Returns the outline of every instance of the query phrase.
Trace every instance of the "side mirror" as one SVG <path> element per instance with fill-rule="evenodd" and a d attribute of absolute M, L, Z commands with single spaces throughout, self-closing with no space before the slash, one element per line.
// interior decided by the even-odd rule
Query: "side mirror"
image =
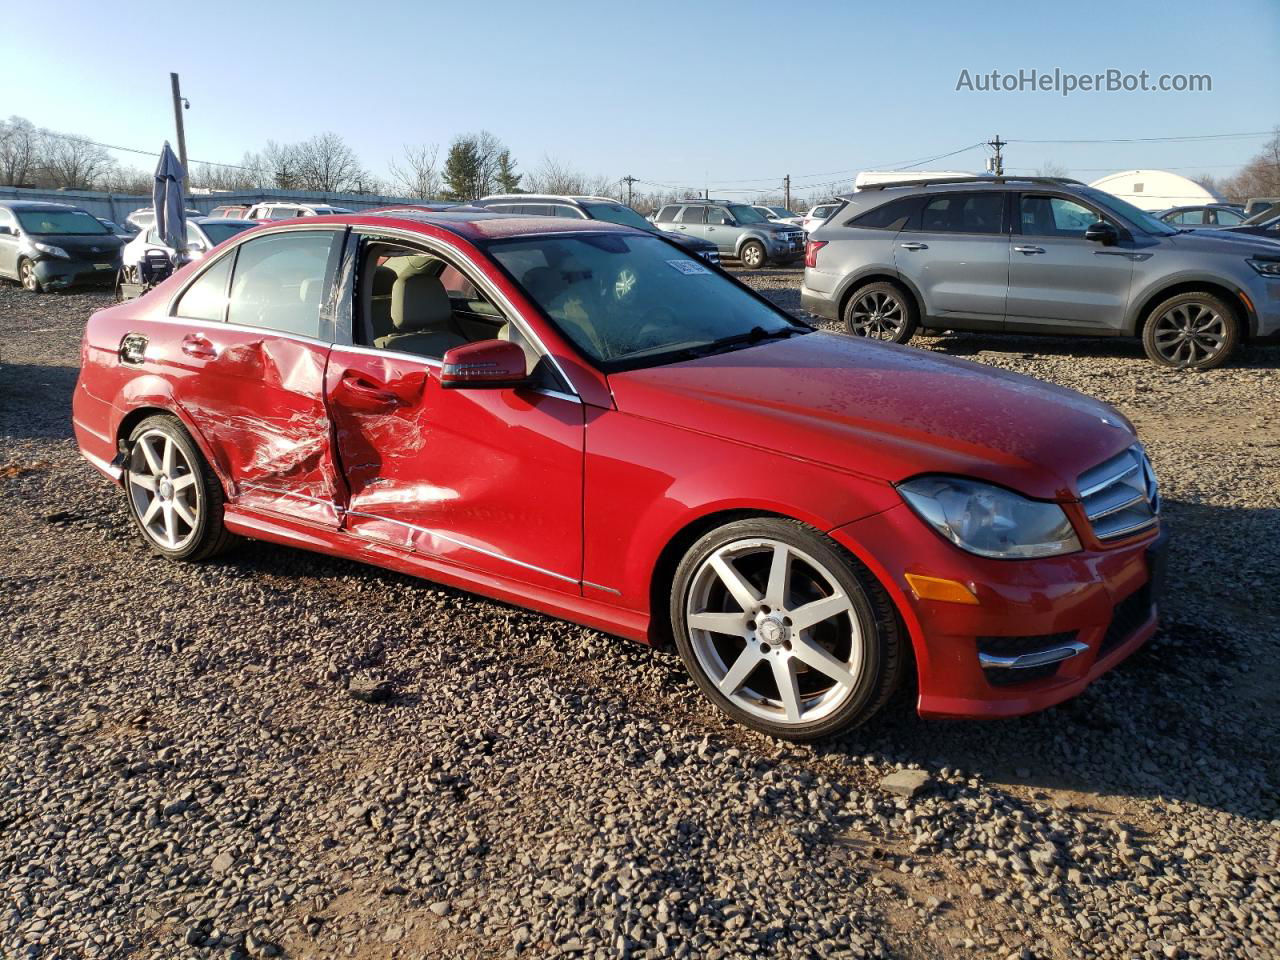
<path fill-rule="evenodd" d="M 447 350 L 442 359 L 440 379 L 442 388 L 501 388 L 518 386 L 528 379 L 525 351 L 517 344 L 505 340 L 491 339 L 466 344 Z"/>
<path fill-rule="evenodd" d="M 13 230 L 10 226 L 6 225 L 0 225 L 0 236 L 9 235 L 13 235 Z"/>
<path fill-rule="evenodd" d="M 1084 233 L 1084 240 L 1099 243 L 1104 246 L 1115 245 L 1119 240 L 1118 230 L 1111 224 L 1105 221 L 1097 221 L 1089 226 Z"/>

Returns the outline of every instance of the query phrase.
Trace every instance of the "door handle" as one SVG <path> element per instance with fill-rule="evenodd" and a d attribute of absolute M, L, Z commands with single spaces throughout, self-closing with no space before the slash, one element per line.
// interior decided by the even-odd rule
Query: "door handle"
<path fill-rule="evenodd" d="M 217 357 L 217 350 L 214 344 L 206 338 L 197 334 L 190 334 L 183 338 L 181 349 L 184 354 L 195 358 L 210 359 Z"/>
<path fill-rule="evenodd" d="M 391 391 L 383 389 L 359 376 L 346 373 L 338 383 L 345 403 L 352 408 L 364 412 L 385 412 L 403 405 L 401 398 Z"/>
<path fill-rule="evenodd" d="M 928 244 L 921 242 L 912 241 L 899 244 L 904 249 L 911 251 L 915 251 L 928 249 Z"/>
<path fill-rule="evenodd" d="M 1019 245 L 1013 247 L 1014 251 L 1019 252 L 1025 255 L 1030 255 L 1043 254 L 1046 252 L 1044 248 L 1032 245 Z"/>

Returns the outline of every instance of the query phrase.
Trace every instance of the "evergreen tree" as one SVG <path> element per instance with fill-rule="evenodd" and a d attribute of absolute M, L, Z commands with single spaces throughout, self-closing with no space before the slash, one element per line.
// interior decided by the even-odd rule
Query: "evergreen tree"
<path fill-rule="evenodd" d="M 516 172 L 516 165 L 510 154 L 509 150 L 504 149 L 497 158 L 497 169 L 495 177 L 499 192 L 508 194 L 521 192 L 520 187 L 522 175 Z"/>
<path fill-rule="evenodd" d="M 453 200 L 466 201 L 478 198 L 479 183 L 481 171 L 481 159 L 474 137 L 464 136 L 455 139 L 451 145 L 446 159 L 443 176 L 448 197 Z"/>

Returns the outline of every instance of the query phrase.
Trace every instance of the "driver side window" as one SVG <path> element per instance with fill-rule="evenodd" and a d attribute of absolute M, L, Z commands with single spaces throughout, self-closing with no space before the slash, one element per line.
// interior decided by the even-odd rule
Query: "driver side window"
<path fill-rule="evenodd" d="M 521 333 L 462 269 L 437 254 L 390 241 L 368 239 L 362 243 L 357 291 L 358 315 L 354 333 L 357 344 L 384 350 L 410 354 L 437 361 L 452 347 L 489 339 L 511 340 L 523 346 L 531 363 L 538 358 Z"/>

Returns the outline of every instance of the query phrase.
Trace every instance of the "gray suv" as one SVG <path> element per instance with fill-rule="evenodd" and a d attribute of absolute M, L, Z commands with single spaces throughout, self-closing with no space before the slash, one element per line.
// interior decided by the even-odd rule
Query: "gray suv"
<path fill-rule="evenodd" d="M 758 269 L 772 263 L 788 263 L 800 258 L 804 252 L 804 232 L 795 226 L 771 222 L 758 210 L 748 204 L 718 200 L 690 199 L 663 206 L 653 220 L 658 228 L 672 234 L 703 238 L 716 244 L 722 257 L 736 258 L 748 269 Z"/>
<path fill-rule="evenodd" d="M 1149 359 L 1167 367 L 1207 369 L 1223 364 L 1240 340 L 1280 335 L 1280 242 L 1222 231 L 1179 230 L 1105 192 L 1066 179 L 977 177 L 878 185 L 841 198 L 845 205 L 811 235 L 800 301 L 805 310 L 827 319 L 842 319 L 850 333 L 904 344 L 918 328 L 1105 336 L 1140 336 Z"/>

